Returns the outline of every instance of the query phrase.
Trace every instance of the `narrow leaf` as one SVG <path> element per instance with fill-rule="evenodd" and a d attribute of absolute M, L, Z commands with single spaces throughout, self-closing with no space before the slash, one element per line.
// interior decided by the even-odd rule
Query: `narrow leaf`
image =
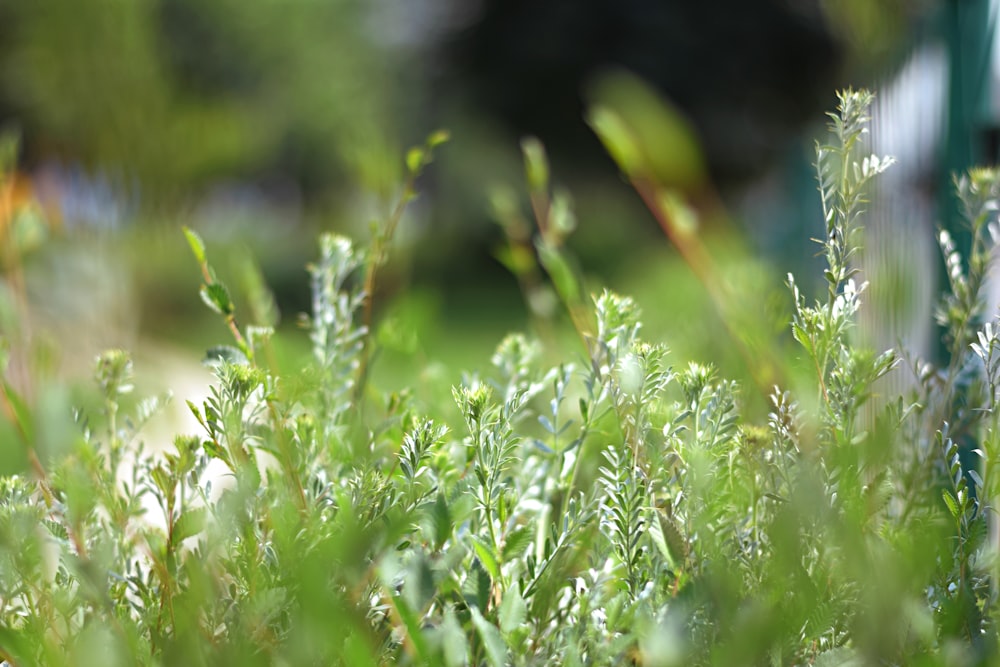
<path fill-rule="evenodd" d="M 401 595 L 393 595 L 392 601 L 398 615 L 405 627 L 412 646 L 420 664 L 430 664 L 431 656 L 427 642 L 420 624 L 420 620 L 417 615 Z"/>
<path fill-rule="evenodd" d="M 522 140 L 521 145 L 529 188 L 534 192 L 544 191 L 548 188 L 549 174 L 549 167 L 543 144 L 536 138 L 530 137 Z"/>
<path fill-rule="evenodd" d="M 981 491 L 984 487 L 984 483 L 981 477 L 977 471 L 973 469 L 970 469 L 966 472 L 976 485 L 976 490 L 977 492 Z"/>
<path fill-rule="evenodd" d="M 948 490 L 942 490 L 942 497 L 951 514 L 954 518 L 958 518 L 960 512 L 956 500 Z"/>
<path fill-rule="evenodd" d="M 646 168 L 645 159 L 636 139 L 623 119 L 614 111 L 606 107 L 596 105 L 589 110 L 587 117 L 587 121 L 619 168 L 625 175 L 633 178 L 639 175 Z"/>
<path fill-rule="evenodd" d="M 448 667 L 460 667 L 466 664 L 466 660 L 468 648 L 466 635 L 458 621 L 451 607 L 445 609 L 440 627 L 441 646 L 443 650 L 444 664 Z"/>
<path fill-rule="evenodd" d="M 31 446 L 35 441 L 34 423 L 32 417 L 31 412 L 27 404 L 8 382 L 3 381 L 0 385 L 0 389 L 9 409 L 7 413 L 16 425 L 19 431 L 26 439 L 25 445 Z"/>
<path fill-rule="evenodd" d="M 538 420 L 542 427 L 550 434 L 556 435 L 556 431 L 553 425 L 549 419 L 544 415 L 539 415 Z"/>
<path fill-rule="evenodd" d="M 486 651 L 488 662 L 492 667 L 505 667 L 507 658 L 507 647 L 497 627 L 488 622 L 476 607 L 470 607 L 472 621 L 481 637 Z"/>
<path fill-rule="evenodd" d="M 451 511 L 446 499 L 443 494 L 439 493 L 434 503 L 431 514 L 435 543 L 436 548 L 440 549 L 450 537 L 453 529 Z"/>
<path fill-rule="evenodd" d="M 194 255 L 199 264 L 203 264 L 206 262 L 206 258 L 204 242 L 198 234 L 188 227 L 184 225 L 183 232 Z"/>
<path fill-rule="evenodd" d="M 407 151 L 406 160 L 406 166 L 410 173 L 415 175 L 422 167 L 424 159 L 424 152 L 421 148 L 415 147 Z"/>

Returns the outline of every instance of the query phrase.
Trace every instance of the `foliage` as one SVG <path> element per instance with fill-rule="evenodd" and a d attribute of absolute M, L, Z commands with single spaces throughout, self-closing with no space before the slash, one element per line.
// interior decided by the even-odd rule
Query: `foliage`
<path fill-rule="evenodd" d="M 371 20 L 369 5 L 348 0 L 333 3 L 253 4 L 226 0 L 80 4 L 57 0 L 42 5 L 0 0 L 0 118 L 24 127 L 27 151 L 36 159 L 80 161 L 79 167 L 104 174 L 120 195 L 141 196 L 143 206 L 155 202 L 172 204 L 222 179 L 242 178 L 276 169 L 296 179 L 307 194 L 318 194 L 349 175 L 374 188 L 386 188 L 399 172 L 387 164 L 399 125 L 389 121 L 400 94 L 412 92 L 392 75 L 391 58 L 365 23 Z"/>
<path fill-rule="evenodd" d="M 133 367 L 122 350 L 101 355 L 95 373 L 101 407 L 76 413 L 77 428 L 56 447 L 47 445 L 41 408 L 6 382 L 0 386 L 0 405 L 26 464 L 0 481 L 0 655 L 8 664 L 273 665 L 345 664 L 524 665 L 989 664 L 997 659 L 996 555 L 989 523 L 998 488 L 1000 324 L 982 321 L 981 291 L 1000 192 L 1000 173 L 978 169 L 957 182 L 976 243 L 966 264 L 942 235 L 951 284 L 940 311 L 953 361 L 941 369 L 917 361 L 911 396 L 875 396 L 876 381 L 901 366 L 897 352 L 874 353 L 856 345 L 851 334 L 864 285 L 854 268 L 865 185 L 892 161 L 862 154 L 869 93 L 847 91 L 831 121 L 831 141 L 816 151 L 825 220 L 826 290 L 812 303 L 789 276 L 795 311 L 790 329 L 813 373 L 812 388 L 774 386 L 767 423 L 752 423 L 741 412 L 743 388 L 697 362 L 671 366 L 667 346 L 642 340 L 639 308 L 632 299 L 605 291 L 589 302 L 563 243 L 574 227 L 566 196 L 549 192 L 549 173 L 540 144 L 525 143 L 532 206 L 539 232 L 532 247 L 514 221 L 509 256 L 528 292 L 547 275 L 580 335 L 581 353 L 548 367 L 539 344 L 519 333 L 501 341 L 488 372 L 466 376 L 453 390 L 455 407 L 423 403 L 409 391 L 383 392 L 369 382 L 368 366 L 376 359 L 371 302 L 377 267 L 386 260 L 399 213 L 376 225 L 369 250 L 338 236 L 323 235 L 312 275 L 313 309 L 305 321 L 313 347 L 312 362 L 294 374 L 268 366 L 269 323 L 240 328 L 229 292 L 213 273 L 206 248 L 195 231 L 185 232 L 204 279 L 201 298 L 222 317 L 235 342 L 208 352 L 217 379 L 205 400 L 188 404 L 203 429 L 178 436 L 168 451 L 147 451 L 138 433 L 157 402 L 128 403 Z M 414 180 L 443 136 L 410 153 L 400 207 L 412 198 Z M 959 455 L 962 438 L 973 440 L 981 466 L 967 466 Z M 662 185 L 642 179 L 649 202 L 671 201 Z M 691 230 L 672 229 L 681 243 L 695 243 Z M 646 173 L 637 161 L 629 165 L 631 178 Z"/>

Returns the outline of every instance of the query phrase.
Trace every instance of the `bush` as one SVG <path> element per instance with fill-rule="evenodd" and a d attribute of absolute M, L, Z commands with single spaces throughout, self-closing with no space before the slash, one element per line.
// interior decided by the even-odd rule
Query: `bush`
<path fill-rule="evenodd" d="M 765 423 L 753 423 L 741 413 L 742 388 L 700 362 L 671 367 L 666 345 L 643 341 L 637 303 L 607 291 L 588 301 L 562 244 L 573 225 L 565 198 L 550 196 L 544 155 L 537 143 L 526 144 L 530 192 L 538 226 L 533 247 L 512 234 L 508 251 L 526 290 L 547 274 L 581 337 L 583 354 L 550 367 L 543 363 L 539 344 L 520 334 L 501 341 L 488 374 L 469 376 L 452 389 L 456 411 L 407 391 L 381 392 L 367 380 L 374 351 L 371 295 L 400 215 L 441 136 L 407 155 L 408 176 L 398 208 L 362 250 L 343 237 L 323 235 L 312 275 L 311 364 L 297 373 L 279 374 L 262 361 L 273 333 L 266 325 L 239 327 L 227 289 L 215 278 L 198 235 L 185 231 L 204 278 L 202 297 L 230 328 L 235 343 L 208 352 L 217 379 L 205 401 L 189 404 L 203 431 L 175 438 L 171 451 L 149 453 L 138 432 L 156 401 L 127 406 L 132 368 L 126 352 L 110 351 L 97 360 L 100 409 L 77 412 L 77 430 L 54 428 L 50 411 L 23 398 L 5 381 L 0 394 L 12 452 L 0 495 L 0 655 L 10 665 L 543 664 L 744 665 L 990 664 L 997 658 L 996 549 L 989 535 L 997 486 L 1000 336 L 994 323 L 982 323 L 982 288 L 1000 193 L 1000 174 L 977 169 L 956 182 L 975 243 L 966 263 L 942 232 L 950 289 L 939 310 L 952 362 L 942 369 L 914 361 L 914 387 L 904 396 L 874 396 L 877 381 L 903 365 L 897 352 L 874 353 L 855 343 L 852 331 L 864 288 L 851 261 L 858 251 L 864 187 L 892 161 L 860 154 L 870 94 L 847 91 L 831 121 L 831 142 L 818 147 L 817 165 L 825 217 L 826 290 L 812 303 L 789 276 L 795 310 L 790 329 L 813 375 L 810 387 L 768 386 L 772 409 Z M 716 280 L 675 196 L 657 186 L 622 119 L 605 108 L 594 124 L 676 244 L 706 282 Z M 758 381 L 781 376 L 782 361 L 747 348 Z M 721 285 L 706 284 L 724 314 L 731 305 Z M 963 465 L 959 447 L 968 441 L 979 465 Z M 228 471 L 221 481 L 206 472 L 213 460 Z"/>

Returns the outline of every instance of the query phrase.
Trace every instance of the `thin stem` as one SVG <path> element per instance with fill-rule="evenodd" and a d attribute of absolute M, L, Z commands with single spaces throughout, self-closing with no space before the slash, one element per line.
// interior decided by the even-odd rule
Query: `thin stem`
<path fill-rule="evenodd" d="M 361 400 L 367 380 L 371 357 L 374 297 L 378 268 L 385 260 L 388 248 L 408 204 L 415 195 L 415 172 L 410 172 L 404 184 L 402 192 L 388 218 L 384 229 L 375 232 L 372 244 L 371 255 L 367 264 L 364 281 L 362 325 L 367 334 L 361 340 L 362 345 L 353 393 L 355 404 Z"/>
<path fill-rule="evenodd" d="M 549 234 L 548 222 L 551 203 L 547 195 L 543 192 L 532 190 L 529 195 L 530 204 L 540 232 L 543 240 L 550 241 Z"/>
<path fill-rule="evenodd" d="M 632 185 L 685 262 L 705 289 L 724 327 L 737 348 L 759 391 L 765 397 L 769 395 L 770 388 L 777 384 L 779 369 L 770 350 L 751 351 L 735 328 L 735 320 L 730 316 L 732 300 L 720 278 L 721 274 L 715 266 L 708 251 L 695 235 L 685 232 L 658 199 L 656 185 L 644 178 L 632 178 Z"/>
<path fill-rule="evenodd" d="M 583 282 L 571 268 L 576 289 L 576 295 L 568 293 L 561 281 L 553 279 L 553 284 L 569 315 L 574 328 L 585 350 L 591 353 L 590 342 L 593 337 L 593 328 L 591 324 L 590 310 L 579 297 Z M 540 243 L 553 254 L 560 254 L 562 239 L 551 232 L 548 223 L 551 201 L 546 192 L 533 189 L 529 195 L 532 211 L 539 233 Z M 539 261 L 552 278 L 553 276 L 552 268 L 547 265 L 545 256 L 539 252 Z M 559 258 L 567 264 L 564 258 Z"/>

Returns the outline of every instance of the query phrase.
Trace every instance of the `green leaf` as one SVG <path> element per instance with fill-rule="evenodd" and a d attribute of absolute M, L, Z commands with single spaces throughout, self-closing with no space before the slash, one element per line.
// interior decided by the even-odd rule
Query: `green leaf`
<path fill-rule="evenodd" d="M 501 630 L 504 634 L 508 634 L 512 632 L 525 622 L 527 614 L 527 606 L 519 590 L 518 586 L 514 585 L 509 588 L 504 594 L 498 610 L 498 618 Z"/>
<path fill-rule="evenodd" d="M 255 493 L 261 486 L 262 481 L 261 474 L 256 461 L 256 457 L 252 448 L 242 447 L 243 450 L 248 460 L 236 471 L 238 482 Z"/>
<path fill-rule="evenodd" d="M 403 622 L 411 641 L 413 647 L 419 659 L 419 664 L 430 664 L 431 656 L 427 641 L 420 623 L 420 619 L 402 595 L 393 595 L 392 600 L 399 617 Z"/>
<path fill-rule="evenodd" d="M 533 192 L 543 192 L 548 189 L 549 175 L 549 166 L 544 147 L 536 137 L 528 137 L 522 140 L 521 145 L 525 166 L 525 170 L 529 188 Z"/>
<path fill-rule="evenodd" d="M 199 264 L 204 264 L 206 261 L 206 256 L 204 242 L 198 234 L 188 227 L 184 225 L 183 232 L 194 255 Z"/>
<path fill-rule="evenodd" d="M 556 435 L 556 431 L 554 426 L 546 415 L 539 415 L 537 418 L 540 424 L 547 433 L 554 435 Z"/>
<path fill-rule="evenodd" d="M 199 423 L 203 426 L 205 426 L 205 422 L 200 409 L 198 407 L 192 400 L 186 399 L 186 403 L 190 411 Z"/>
<path fill-rule="evenodd" d="M 951 493 L 951 492 L 946 489 L 942 491 L 942 497 L 951 514 L 955 518 L 959 518 L 960 511 L 956 500 Z"/>
<path fill-rule="evenodd" d="M 453 528 L 452 521 L 451 510 L 443 493 L 439 493 L 432 507 L 431 514 L 436 549 L 440 549 L 451 536 Z"/>
<path fill-rule="evenodd" d="M 640 175 L 646 168 L 645 162 L 637 141 L 622 118 L 612 109 L 599 105 L 592 106 L 587 115 L 587 121 L 621 171 L 630 178 L 634 178 Z"/>
<path fill-rule="evenodd" d="M 514 560 L 520 557 L 535 538 L 535 534 L 528 525 L 523 525 L 514 529 L 507 535 L 502 548 L 502 562 L 506 563 Z"/>
<path fill-rule="evenodd" d="M 177 547 L 186 539 L 200 533 L 203 529 L 206 523 L 207 511 L 205 507 L 198 507 L 184 511 L 175 523 L 170 536 L 172 546 Z"/>
<path fill-rule="evenodd" d="M 20 433 L 14 425 L 0 415 L 0 443 L 4 443 L 0 447 L 0 477 L 5 477 L 13 475 L 22 475 L 30 470 L 27 445 L 23 441 Z"/>
<path fill-rule="evenodd" d="M 278 324 L 279 318 L 279 312 L 273 292 L 269 287 L 259 264 L 248 255 L 241 260 L 239 267 L 240 288 L 246 295 L 253 321 L 260 326 L 258 328 L 272 328 Z"/>
<path fill-rule="evenodd" d="M 969 469 L 967 473 L 974 483 L 977 493 L 981 493 L 984 488 L 984 482 L 978 472 L 974 469 Z"/>
<path fill-rule="evenodd" d="M 447 667 L 460 667 L 466 664 L 468 648 L 466 635 L 458 621 L 451 607 L 446 607 L 440 627 L 441 644 L 444 656 L 444 662 Z"/>
<path fill-rule="evenodd" d="M 658 189 L 656 193 L 658 203 L 667 214 L 668 224 L 682 236 L 690 236 L 696 233 L 699 226 L 698 215 L 694 210 L 684 199 L 677 190 L 668 189 Z"/>
<path fill-rule="evenodd" d="M 343 647 L 338 656 L 339 661 L 338 664 L 346 664 L 355 667 L 377 667 L 381 664 L 377 661 L 375 651 L 368 638 L 357 632 L 349 632 L 343 642 Z"/>
<path fill-rule="evenodd" d="M 505 667 L 507 659 L 507 647 L 497 627 L 488 622 L 477 608 L 470 607 L 472 621 L 481 637 L 486 651 L 488 662 L 492 667 Z"/>
<path fill-rule="evenodd" d="M 177 435 L 174 439 L 174 446 L 178 453 L 176 458 L 173 459 L 173 468 L 177 475 L 184 475 L 190 472 L 194 467 L 197 462 L 197 454 L 202 445 L 199 437 L 188 435 Z"/>
<path fill-rule="evenodd" d="M 988 526 L 985 520 L 977 520 L 970 523 L 962 550 L 969 555 L 978 552 L 988 536 Z"/>
<path fill-rule="evenodd" d="M 58 541 L 64 543 L 68 543 L 69 536 L 67 527 L 63 524 L 53 520 L 45 519 L 42 523 L 52 536 Z"/>
<path fill-rule="evenodd" d="M 669 556 L 672 562 L 677 566 L 683 565 L 688 557 L 690 547 L 679 526 L 675 520 L 668 516 L 663 512 L 658 510 L 656 513 L 658 521 L 657 525 L 661 534 Z"/>
<path fill-rule="evenodd" d="M 157 488 L 165 498 L 173 494 L 175 483 L 166 470 L 162 465 L 158 465 L 149 472 Z"/>
<path fill-rule="evenodd" d="M 707 167 L 695 130 L 683 113 L 640 78 L 623 70 L 607 72 L 595 78 L 589 88 L 588 95 L 592 102 L 587 120 L 624 173 L 632 178 L 651 178 L 659 185 L 690 191 L 695 190 L 707 180 Z"/>
<path fill-rule="evenodd" d="M 577 220 L 572 207 L 572 202 L 567 192 L 558 191 L 553 197 L 549 211 L 549 228 L 558 235 L 559 238 L 566 238 L 577 228 Z"/>
<path fill-rule="evenodd" d="M 494 581 L 500 581 L 500 569 L 497 556 L 492 547 L 489 546 L 477 538 L 472 536 L 472 544 L 477 556 L 484 567 Z"/>
<path fill-rule="evenodd" d="M 406 164 L 407 168 L 411 174 L 416 175 L 423 165 L 425 155 L 423 149 L 416 147 L 409 149 L 406 155 Z"/>
<path fill-rule="evenodd" d="M 199 292 L 202 299 L 205 304 L 216 313 L 226 316 L 232 315 L 235 309 L 227 288 L 221 283 L 214 282 L 209 284 L 203 284 Z"/>
<path fill-rule="evenodd" d="M 792 334 L 794 339 L 801 344 L 809 356 L 815 356 L 811 340 L 808 334 L 800 325 L 793 323 L 792 326 Z"/>
<path fill-rule="evenodd" d="M 36 451 L 43 464 L 49 464 L 57 461 L 70 452 L 74 442 L 79 442 L 81 438 L 79 429 L 72 419 L 72 400 L 68 387 L 56 385 L 43 386 L 36 400 L 34 411 L 34 422 L 36 426 L 34 445 Z"/>
<path fill-rule="evenodd" d="M 449 131 L 441 129 L 443 130 L 438 130 L 431 134 L 427 141 L 427 146 L 432 149 L 450 140 L 450 135 Z"/>
<path fill-rule="evenodd" d="M 23 434 L 27 441 L 22 444 L 29 446 L 33 445 L 35 436 L 34 431 L 34 424 L 30 410 L 27 404 L 8 382 L 3 381 L 0 389 L 3 393 L 7 403 L 10 408 L 10 415 L 19 432 Z"/>
<path fill-rule="evenodd" d="M 489 603 L 491 592 L 492 583 L 489 575 L 478 558 L 472 562 L 470 573 L 463 585 L 463 593 L 468 604 L 482 609 L 486 609 Z"/>
<path fill-rule="evenodd" d="M 580 282 L 572 266 L 563 254 L 556 248 L 540 240 L 536 244 L 540 262 L 548 274 L 566 306 L 572 308 L 582 302 Z"/>
<path fill-rule="evenodd" d="M 206 440 L 203 444 L 204 450 L 209 457 L 215 458 L 225 463 L 230 470 L 235 470 L 233 465 L 226 450 L 211 440 Z"/>

